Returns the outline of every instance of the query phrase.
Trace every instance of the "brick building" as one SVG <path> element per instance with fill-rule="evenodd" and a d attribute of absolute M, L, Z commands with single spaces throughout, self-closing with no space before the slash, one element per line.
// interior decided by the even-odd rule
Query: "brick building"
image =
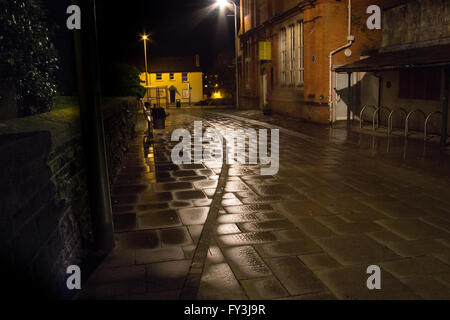
<path fill-rule="evenodd" d="M 369 16 L 366 11 L 369 5 L 379 5 L 382 9 L 400 2 L 402 0 L 362 0 L 356 1 L 338 0 L 241 0 L 240 62 L 240 91 L 239 104 L 242 109 L 259 109 L 267 102 L 274 112 L 314 122 L 327 123 L 346 119 L 346 106 L 335 90 L 348 85 L 346 74 L 340 75 L 329 70 L 356 61 L 362 56 L 378 48 L 381 43 L 381 30 L 368 30 L 365 22 Z M 330 53 L 332 57 L 330 66 Z"/>

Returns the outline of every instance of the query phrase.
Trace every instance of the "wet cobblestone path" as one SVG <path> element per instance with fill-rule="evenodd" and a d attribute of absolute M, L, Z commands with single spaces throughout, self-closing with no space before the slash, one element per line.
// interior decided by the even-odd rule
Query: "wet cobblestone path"
<path fill-rule="evenodd" d="M 260 128 L 256 125 L 220 114 L 197 112 L 183 114 L 175 111 L 168 119 L 168 129 L 155 132 L 155 145 L 148 144 L 143 130 L 131 146 L 127 161 L 113 188 L 113 200 L 117 247 L 93 275 L 80 295 L 80 299 L 381 299 L 450 299 L 450 182 L 420 172 L 395 166 L 342 149 L 325 141 L 318 141 L 301 134 L 280 133 L 280 170 L 276 176 L 260 176 L 260 167 L 253 165 L 228 165 L 210 161 L 194 165 L 174 165 L 169 158 L 175 143 L 169 142 L 172 129 L 184 128 L 193 132 L 193 121 L 203 119 L 204 127 L 212 126 L 222 131 L 226 128 Z M 366 269 L 370 264 L 381 267 L 381 290 L 368 290 Z"/>

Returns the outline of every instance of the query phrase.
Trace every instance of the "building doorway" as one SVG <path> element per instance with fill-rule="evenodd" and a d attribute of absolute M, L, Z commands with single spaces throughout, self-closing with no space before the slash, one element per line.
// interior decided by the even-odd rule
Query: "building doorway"
<path fill-rule="evenodd" d="M 335 81 L 334 104 L 335 108 L 334 109 L 333 122 L 338 121 L 347 120 L 348 88 L 348 75 L 344 73 L 335 73 L 336 77 L 335 76 Z"/>
<path fill-rule="evenodd" d="M 175 90 L 171 90 L 170 93 L 170 102 L 171 104 L 175 103 L 176 99 L 176 92 Z"/>
<path fill-rule="evenodd" d="M 267 102 L 268 94 L 268 77 L 267 73 L 265 69 L 264 68 L 261 72 L 260 92 L 260 108 L 263 108 L 264 106 L 268 101 Z"/>

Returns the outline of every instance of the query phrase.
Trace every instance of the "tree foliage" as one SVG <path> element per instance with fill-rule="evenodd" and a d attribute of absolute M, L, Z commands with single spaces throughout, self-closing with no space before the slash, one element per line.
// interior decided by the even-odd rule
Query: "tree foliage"
<path fill-rule="evenodd" d="M 50 31 L 45 21 L 46 16 L 41 4 L 38 0 L 0 0 L 0 78 L 4 79 L 9 78 L 15 82 L 17 91 L 17 99 L 19 110 L 19 116 L 26 116 L 49 111 L 57 91 L 55 74 L 59 68 L 59 61 L 57 52 L 50 38 Z"/>
<path fill-rule="evenodd" d="M 104 96 L 132 96 L 142 98 L 145 93 L 145 88 L 141 85 L 140 72 L 136 67 L 123 63 L 112 63 L 106 62 L 102 67 L 102 92 Z"/>

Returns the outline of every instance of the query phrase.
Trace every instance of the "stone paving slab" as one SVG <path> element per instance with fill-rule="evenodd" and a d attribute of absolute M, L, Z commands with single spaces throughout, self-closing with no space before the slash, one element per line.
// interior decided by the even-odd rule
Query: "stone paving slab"
<path fill-rule="evenodd" d="M 167 291 L 180 290 L 183 288 L 186 277 L 190 267 L 191 262 L 188 260 L 181 261 L 174 261 L 164 262 L 149 264 L 146 267 L 146 276 L 147 288 L 148 292 L 161 292 Z"/>
<path fill-rule="evenodd" d="M 433 226 L 421 221 L 417 219 L 406 219 L 401 219 L 381 220 L 376 222 L 392 232 L 401 236 L 408 240 L 426 239 L 441 238 L 445 238 L 450 237 L 450 233 L 441 230 Z"/>
<path fill-rule="evenodd" d="M 341 264 L 340 264 L 334 259 L 332 257 L 325 253 L 315 253 L 311 254 L 303 254 L 299 256 L 300 259 L 310 270 L 315 271 L 319 271 L 331 269 L 341 267 Z"/>
<path fill-rule="evenodd" d="M 204 128 L 211 124 L 223 132 L 227 128 L 265 128 L 263 123 L 244 122 L 234 118 L 202 113 L 194 114 L 175 114 L 168 118 L 168 129 L 156 132 L 153 151 L 142 145 L 144 132 L 140 134 L 130 148 L 129 158 L 121 172 L 113 189 L 113 205 L 117 247 L 105 260 L 98 270 L 104 272 L 102 276 L 94 275 L 80 296 L 89 299 L 123 299 L 146 300 L 171 299 L 223 299 L 228 300 L 265 299 L 321 300 L 336 299 L 450 299 L 450 200 L 449 184 L 424 173 L 393 166 L 334 145 L 283 129 L 280 136 L 280 172 L 271 176 L 260 176 L 260 166 L 235 164 L 230 166 L 209 160 L 199 164 L 175 165 L 169 162 L 171 149 L 170 134 L 174 128 L 192 128 L 193 120 L 204 119 Z M 382 290 L 369 290 L 366 285 L 368 265 L 380 265 L 382 273 Z"/>
<path fill-rule="evenodd" d="M 201 283 L 198 294 L 197 299 L 202 300 L 246 300 L 248 299 L 244 291 L 237 280 L 228 264 L 224 263 L 214 264 L 207 266 L 203 274 Z"/>
<path fill-rule="evenodd" d="M 322 247 L 335 259 L 340 263 L 344 265 L 365 264 L 372 265 L 380 262 L 381 261 L 387 261 L 401 258 L 399 256 L 389 249 L 381 245 L 372 239 L 364 235 L 355 235 L 351 236 L 345 236 L 322 239 L 316 239 L 317 243 Z"/>
<path fill-rule="evenodd" d="M 253 247 L 249 246 L 244 246 L 240 247 L 223 248 L 223 254 L 226 260 L 229 264 L 238 280 L 266 277 L 272 274 L 270 270 Z"/>
<path fill-rule="evenodd" d="M 450 296 L 450 288 L 446 285 L 437 279 L 433 277 L 429 276 L 414 276 L 416 277 L 402 278 L 400 280 L 401 282 L 410 288 L 418 295 L 423 299 L 432 300 L 448 300 Z"/>
<path fill-rule="evenodd" d="M 329 228 L 319 222 L 315 219 L 312 218 L 306 219 L 303 219 L 303 218 L 296 221 L 296 224 L 300 230 L 309 235 L 310 237 L 315 238 L 329 238 L 334 236 L 338 235 L 335 233 Z"/>
<path fill-rule="evenodd" d="M 387 270 L 392 274 L 399 278 L 406 277 L 420 276 L 433 275 L 445 274 L 450 273 L 450 267 L 446 264 L 435 258 L 431 256 L 424 256 L 420 257 L 417 257 L 381 263 L 381 266 Z"/>
<path fill-rule="evenodd" d="M 296 257 L 282 257 L 280 258 L 268 258 L 266 261 L 274 273 L 291 295 L 299 295 L 316 293 L 326 291 L 326 288 L 322 282 Z"/>
<path fill-rule="evenodd" d="M 352 300 L 369 300 L 388 299 L 397 300 L 418 299 L 421 298 L 417 295 L 409 288 L 387 272 L 382 272 L 382 290 L 368 290 L 366 284 L 367 278 L 366 267 L 360 266 L 346 266 L 348 267 L 335 268 L 316 272 L 317 275 L 323 282 L 339 299 Z"/>
<path fill-rule="evenodd" d="M 229 235 L 225 235 L 217 237 L 217 240 L 220 246 L 224 247 L 231 246 L 235 246 L 250 245 L 266 243 L 272 242 L 277 240 L 275 236 L 272 232 L 252 232 L 248 233 L 242 233 Z"/>
<path fill-rule="evenodd" d="M 144 249 L 136 250 L 136 264 L 140 265 L 142 264 L 144 265 L 159 262 L 164 262 L 180 260 L 184 260 L 185 256 L 183 250 L 178 247 L 168 247 L 170 248 L 152 249 Z"/>
<path fill-rule="evenodd" d="M 450 254 L 450 247 L 449 247 L 439 240 L 433 239 L 426 240 L 412 240 L 410 241 L 406 240 L 389 243 L 388 246 L 392 251 L 403 257 L 413 257 L 422 256 L 430 254 Z"/>
<path fill-rule="evenodd" d="M 164 249 L 164 247 L 179 246 L 177 247 L 193 244 L 193 241 L 189 232 L 188 228 L 184 226 L 184 227 L 161 229 L 159 232 L 161 240 L 161 244 Z"/>
<path fill-rule="evenodd" d="M 317 252 L 321 252 L 322 250 L 314 241 L 307 238 L 304 238 L 300 240 L 290 241 L 279 241 L 266 244 L 262 245 L 255 245 L 255 247 L 260 254 L 264 257 L 276 257 L 293 256 L 311 253 Z"/>
<path fill-rule="evenodd" d="M 252 300 L 266 300 L 277 299 L 290 296 L 287 291 L 276 278 L 271 276 L 271 277 L 260 278 L 241 281 L 241 284 L 249 298 Z"/>

